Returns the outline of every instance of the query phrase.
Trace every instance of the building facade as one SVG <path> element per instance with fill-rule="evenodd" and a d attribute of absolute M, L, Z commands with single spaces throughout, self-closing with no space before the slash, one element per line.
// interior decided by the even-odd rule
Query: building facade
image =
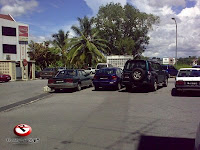
<path fill-rule="evenodd" d="M 113 67 L 118 67 L 122 69 L 123 69 L 125 64 L 127 60 L 132 59 L 133 59 L 133 56 L 129 55 L 113 55 L 105 57 L 107 58 L 107 63 L 111 64 Z"/>
<path fill-rule="evenodd" d="M 15 21 L 13 17 L 10 15 L 6 15 L 0 14 L 0 66 L 0 73 L 8 74 L 11 76 L 11 80 L 15 80 L 20 79 L 22 80 L 35 79 L 35 63 L 34 61 L 30 61 L 30 59 L 28 56 L 28 50 L 29 30 L 29 26 L 26 24 L 20 23 Z"/>

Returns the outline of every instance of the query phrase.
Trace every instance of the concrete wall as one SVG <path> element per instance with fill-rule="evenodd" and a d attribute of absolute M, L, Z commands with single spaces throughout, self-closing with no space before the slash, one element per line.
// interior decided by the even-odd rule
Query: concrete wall
<path fill-rule="evenodd" d="M 16 22 L 3 19 L 0 18 L 0 60 L 6 60 L 6 55 L 10 55 L 11 59 L 11 60 L 18 61 L 23 60 L 22 58 L 21 60 L 21 55 L 22 55 L 20 50 L 22 46 L 23 48 L 24 46 L 24 52 L 26 55 L 25 60 L 26 58 L 29 62 L 30 59 L 28 58 L 27 51 L 28 46 L 23 45 L 19 44 L 19 31 L 18 26 L 20 25 L 29 26 L 26 24 Z M 9 44 L 16 45 L 17 49 L 17 54 L 15 54 L 3 53 L 3 44 Z M 16 37 L 14 36 L 2 36 L 2 26 L 16 28 Z"/>

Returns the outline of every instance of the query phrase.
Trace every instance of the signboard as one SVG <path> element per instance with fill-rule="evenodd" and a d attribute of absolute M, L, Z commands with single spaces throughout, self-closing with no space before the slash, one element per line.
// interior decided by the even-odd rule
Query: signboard
<path fill-rule="evenodd" d="M 28 26 L 19 26 L 19 41 L 28 41 Z"/>
<path fill-rule="evenodd" d="M 163 64 L 169 64 L 169 58 L 163 58 Z"/>

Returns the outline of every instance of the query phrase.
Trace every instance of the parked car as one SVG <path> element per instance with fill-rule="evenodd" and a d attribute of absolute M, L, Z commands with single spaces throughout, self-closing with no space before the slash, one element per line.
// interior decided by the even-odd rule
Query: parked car
<path fill-rule="evenodd" d="M 6 74 L 0 74 L 0 81 L 3 82 L 7 82 L 11 80 L 11 76 Z"/>
<path fill-rule="evenodd" d="M 181 68 L 178 72 L 178 73 L 175 80 L 175 89 L 172 90 L 172 95 L 179 95 L 180 93 L 180 91 L 193 91 L 200 90 L 200 68 Z"/>
<path fill-rule="evenodd" d="M 102 68 L 110 67 L 114 67 L 110 64 L 106 63 L 98 63 L 96 67 L 96 71 L 97 71 Z"/>
<path fill-rule="evenodd" d="M 122 82 L 125 86 L 127 90 L 131 90 L 134 87 L 139 87 L 145 85 L 147 85 L 151 91 L 156 91 L 158 87 L 158 86 L 162 86 L 167 87 L 168 83 L 168 75 L 167 71 L 163 70 L 162 66 L 158 63 L 153 61 L 141 60 L 128 60 L 125 64 L 123 72 Z"/>
<path fill-rule="evenodd" d="M 86 73 L 95 74 L 95 68 L 91 67 L 89 67 L 86 69 L 85 70 Z"/>
<path fill-rule="evenodd" d="M 58 72 L 57 68 L 45 68 L 44 70 L 40 72 L 40 76 L 42 79 L 46 78 L 50 78 L 54 77 L 57 73 Z"/>
<path fill-rule="evenodd" d="M 194 150 L 200 150 L 200 122 L 199 124 L 196 135 L 195 142 L 195 146 Z"/>
<path fill-rule="evenodd" d="M 67 69 L 64 67 L 60 67 L 59 66 L 58 71 L 62 71 Z"/>
<path fill-rule="evenodd" d="M 35 78 L 40 78 L 40 72 L 39 71 L 35 71 Z"/>
<path fill-rule="evenodd" d="M 100 87 L 104 88 L 109 87 L 113 88 L 117 90 L 121 89 L 122 85 L 122 70 L 121 68 L 117 68 L 111 67 L 113 68 L 108 67 L 110 68 L 103 68 L 101 69 L 97 72 L 96 73 L 93 79 L 93 83 L 95 90 L 99 90 Z"/>
<path fill-rule="evenodd" d="M 163 69 L 167 71 L 169 75 L 169 79 L 171 76 L 176 76 L 178 72 L 178 70 L 172 65 L 162 65 Z"/>
<path fill-rule="evenodd" d="M 52 90 L 59 91 L 61 89 L 77 89 L 75 90 L 80 91 L 82 87 L 88 86 L 92 86 L 92 77 L 83 70 L 73 69 L 69 69 L 61 71 L 60 71 L 55 77 L 48 80 L 48 88 L 49 86 Z"/>
<path fill-rule="evenodd" d="M 200 68 L 200 65 L 194 65 L 196 66 L 192 66 L 192 68 Z"/>

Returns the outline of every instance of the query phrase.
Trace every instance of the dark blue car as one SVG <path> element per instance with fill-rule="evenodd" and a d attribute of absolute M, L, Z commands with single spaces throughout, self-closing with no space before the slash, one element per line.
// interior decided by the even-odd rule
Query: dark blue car
<path fill-rule="evenodd" d="M 176 76 L 178 72 L 178 70 L 172 65 L 162 65 L 163 69 L 167 71 L 169 75 L 169 77 L 172 76 Z"/>
<path fill-rule="evenodd" d="M 97 71 L 93 79 L 93 83 L 95 90 L 99 90 L 100 87 L 105 88 L 111 88 L 117 90 L 121 89 L 122 85 L 122 69 L 120 68 L 110 67 L 112 68 L 103 68 Z"/>

